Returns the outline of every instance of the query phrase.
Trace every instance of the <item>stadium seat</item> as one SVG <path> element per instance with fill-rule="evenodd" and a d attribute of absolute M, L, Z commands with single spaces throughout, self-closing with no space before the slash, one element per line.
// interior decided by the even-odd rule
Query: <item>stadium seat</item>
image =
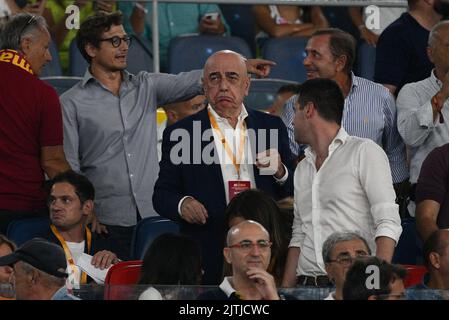
<path fill-rule="evenodd" d="M 392 261 L 394 263 L 408 265 L 423 265 L 422 248 L 422 242 L 417 232 L 415 221 L 416 220 L 412 218 L 408 218 L 403 220 L 401 224 L 403 229 L 400 238 L 396 247 L 394 255 Z"/>
<path fill-rule="evenodd" d="M 247 43 L 243 40 L 237 37 L 202 36 L 182 36 L 174 38 L 170 42 L 168 56 L 168 67 L 169 73 L 175 74 L 196 69 L 202 69 L 208 57 L 218 51 L 228 49 L 239 53 L 248 58 L 252 58 L 252 53 Z"/>
<path fill-rule="evenodd" d="M 59 94 L 57 95 L 61 95 L 66 91 L 72 87 L 77 83 L 83 79 L 80 77 L 71 77 L 59 76 L 57 77 L 44 77 L 40 79 L 50 84 L 55 90 Z"/>
<path fill-rule="evenodd" d="M 27 241 L 32 239 L 36 237 L 44 237 L 49 229 L 50 224 L 50 220 L 47 218 L 32 218 L 28 219 L 15 220 L 9 223 L 6 234 L 7 238 L 13 241 L 17 246 L 21 246 L 23 244 Z"/>
<path fill-rule="evenodd" d="M 244 101 L 246 107 L 258 110 L 264 110 L 271 106 L 275 100 L 277 92 L 281 86 L 291 84 L 298 84 L 297 82 L 275 79 L 252 79 L 250 87 L 249 94 Z"/>
<path fill-rule="evenodd" d="M 50 47 L 50 51 L 52 58 L 51 62 L 50 62 L 45 66 L 40 75 L 40 77 L 58 76 L 62 76 L 62 70 L 57 46 L 55 42 L 51 40 Z"/>
<path fill-rule="evenodd" d="M 376 47 L 372 46 L 365 42 L 362 42 L 358 48 L 357 67 L 357 73 L 359 76 L 373 81 L 374 77 L 375 67 Z"/>
<path fill-rule="evenodd" d="M 256 33 L 255 28 L 256 23 L 251 9 L 252 5 L 223 4 L 218 4 L 226 21 L 230 28 L 231 36 L 239 37 L 245 40 L 251 49 L 254 57 L 256 52 L 255 37 Z"/>
<path fill-rule="evenodd" d="M 424 275 L 427 271 L 427 269 L 425 266 L 417 265 L 401 265 L 406 269 L 407 273 L 406 277 L 404 280 L 404 287 L 407 288 L 421 283 Z"/>
<path fill-rule="evenodd" d="M 133 74 L 136 74 L 140 71 L 153 71 L 153 62 L 152 53 L 150 49 L 151 47 L 149 40 L 133 35 L 131 45 L 129 48 L 127 59 L 127 71 Z M 88 66 L 87 61 L 83 57 L 77 47 L 76 38 L 70 43 L 69 55 L 70 59 L 69 66 L 69 73 L 73 76 L 83 77 Z"/>
<path fill-rule="evenodd" d="M 284 37 L 280 38 L 272 38 L 267 40 L 263 47 L 262 52 L 263 58 L 266 59 L 275 61 L 277 65 L 271 68 L 270 77 L 280 79 L 294 81 L 303 83 L 306 79 L 306 70 L 303 65 L 303 61 L 306 55 L 305 53 L 305 49 L 307 42 L 307 38 L 293 37 Z"/>
<path fill-rule="evenodd" d="M 145 218 L 138 222 L 134 231 L 131 248 L 131 259 L 138 259 L 142 260 L 147 250 L 156 237 L 162 234 L 167 233 L 179 233 L 179 226 L 174 222 L 168 219 L 161 217 L 157 216 L 155 217 L 151 217 Z"/>
<path fill-rule="evenodd" d="M 88 64 L 78 49 L 76 42 L 76 38 L 74 38 L 71 42 L 69 49 L 69 74 L 72 76 L 83 77 L 88 66 Z"/>
<path fill-rule="evenodd" d="M 136 284 L 139 280 L 142 264 L 142 260 L 135 260 L 131 261 L 123 261 L 116 264 L 110 267 L 107 274 L 105 279 L 104 298 L 106 300 L 123 300 L 132 299 L 134 291 L 131 285 Z"/>

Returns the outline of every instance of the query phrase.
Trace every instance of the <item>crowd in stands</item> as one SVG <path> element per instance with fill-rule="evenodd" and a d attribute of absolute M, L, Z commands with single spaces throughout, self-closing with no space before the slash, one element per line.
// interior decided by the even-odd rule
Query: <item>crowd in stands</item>
<path fill-rule="evenodd" d="M 330 24 L 325 9 L 317 6 L 255 5 L 250 10 L 255 23 L 256 58 L 251 59 L 229 49 L 211 53 L 202 69 L 176 74 L 127 71 L 131 41 L 152 40 L 152 2 L 41 0 L 27 2 L 0 0 L 0 286 L 13 284 L 15 299 L 73 300 L 90 298 L 76 292 L 82 285 L 93 284 L 114 265 L 131 260 L 136 224 L 158 215 L 176 223 L 180 233 L 164 233 L 153 241 L 143 257 L 139 283 L 148 287 L 136 296 L 141 300 L 183 299 L 183 291 L 158 288 L 162 286 L 213 285 L 216 289 L 201 291 L 198 300 L 288 300 L 296 298 L 281 289 L 304 287 L 330 289 L 326 300 L 449 299 L 449 260 L 449 190 L 449 21 L 449 0 L 408 0 L 408 8 L 381 8 L 382 23 L 377 29 L 370 26 L 369 8 L 347 7 L 348 18 L 359 33 L 355 35 Z M 170 42 L 177 37 L 193 34 L 223 37 L 237 34 L 217 4 L 158 3 L 161 71 L 167 71 Z M 264 60 L 261 53 L 269 38 L 304 38 L 306 42 L 303 62 L 307 81 L 281 86 L 271 107 L 260 112 L 244 105 L 251 88 L 252 77 L 268 78 L 277 61 Z M 395 250 L 403 233 L 401 219 L 415 218 L 427 273 L 407 292 L 407 269 L 395 261 Z M 61 95 L 39 78 L 52 56 L 49 49 L 52 43 L 57 46 L 63 72 L 68 75 L 72 42 L 89 64 L 81 80 Z M 11 222 L 39 217 L 48 219 L 48 229 L 18 247 L 6 236 Z M 374 81 L 357 75 L 357 49 L 362 42 L 376 51 Z M 68 29 L 66 23 L 70 4 L 80 8 L 80 29 Z M 157 123 L 158 107 L 165 111 L 166 121 Z M 427 295 L 415 294 L 425 288 Z"/>

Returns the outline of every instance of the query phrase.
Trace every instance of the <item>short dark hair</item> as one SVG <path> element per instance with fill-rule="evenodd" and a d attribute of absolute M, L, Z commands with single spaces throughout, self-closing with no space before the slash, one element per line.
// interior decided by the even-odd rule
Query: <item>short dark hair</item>
<path fill-rule="evenodd" d="M 57 183 L 64 183 L 64 182 L 68 183 L 74 187 L 76 193 L 80 199 L 82 204 L 88 200 L 94 200 L 95 196 L 95 190 L 93 185 L 88 178 L 71 170 L 56 175 L 46 186 L 49 195 L 53 185 Z"/>
<path fill-rule="evenodd" d="M 407 0 L 408 4 L 408 6 L 409 10 L 414 9 L 415 5 L 420 1 L 418 0 Z"/>
<path fill-rule="evenodd" d="M 196 241 L 185 235 L 170 233 L 165 233 L 155 239 L 146 252 L 143 261 L 141 274 L 139 284 L 166 285 L 198 285 L 201 281 L 201 255 L 199 247 Z"/>
<path fill-rule="evenodd" d="M 311 37 L 312 38 L 316 36 L 326 35 L 330 36 L 329 44 L 330 50 L 335 59 L 343 55 L 347 56 L 347 60 L 343 70 L 345 73 L 350 74 L 353 68 L 355 59 L 356 51 L 356 41 L 354 37 L 350 34 L 340 29 L 336 28 L 322 28 L 313 33 Z"/>
<path fill-rule="evenodd" d="M 344 101 L 344 97 L 339 86 L 338 86 L 336 82 L 330 79 L 320 78 L 314 78 L 306 81 L 301 85 L 298 96 L 298 101 L 301 108 L 305 107 L 307 103 L 312 102 L 315 106 L 319 115 L 324 119 L 328 121 L 333 121 L 340 125 L 343 117 Z"/>
<path fill-rule="evenodd" d="M 397 279 L 401 279 L 404 280 L 406 275 L 406 270 L 400 266 L 389 263 L 376 257 L 372 256 L 373 257 L 364 257 L 356 259 L 354 263 L 348 271 L 346 277 L 343 289 L 343 300 L 367 300 L 371 296 L 378 296 L 380 297 L 390 294 L 391 290 L 390 284 Z M 379 269 L 379 288 L 368 288 L 366 284 L 366 279 L 372 275 L 368 272 L 367 274 L 367 268 L 370 266 L 377 266 Z"/>
<path fill-rule="evenodd" d="M 81 25 L 76 37 L 77 46 L 82 55 L 90 64 L 92 59 L 87 53 L 84 47 L 89 43 L 98 48 L 100 43 L 101 38 L 103 33 L 109 31 L 113 25 L 123 25 L 123 17 L 122 12 L 118 11 L 111 13 L 107 13 L 100 11 L 94 15 L 87 18 Z"/>
<path fill-rule="evenodd" d="M 300 84 L 287 84 L 282 86 L 278 89 L 277 94 L 280 94 L 289 92 L 297 94 L 299 92 Z"/>
<path fill-rule="evenodd" d="M 443 236 L 445 232 L 449 232 L 448 230 L 444 229 L 441 229 L 434 231 L 425 242 L 423 246 L 423 253 L 424 263 L 429 271 L 432 266 L 432 265 L 429 258 L 430 254 L 430 253 L 435 252 L 441 255 L 443 253 L 443 249 L 449 244 L 444 242 L 444 240 L 445 240 Z"/>

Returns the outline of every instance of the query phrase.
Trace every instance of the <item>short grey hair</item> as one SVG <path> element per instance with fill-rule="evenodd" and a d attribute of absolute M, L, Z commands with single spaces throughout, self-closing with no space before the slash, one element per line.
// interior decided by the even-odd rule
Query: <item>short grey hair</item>
<path fill-rule="evenodd" d="M 20 46 L 22 39 L 27 38 L 31 38 L 35 37 L 38 33 L 44 30 L 48 30 L 47 24 L 45 20 L 42 16 L 29 14 L 30 13 L 21 13 L 16 15 L 2 27 L 0 37 L 0 42 L 1 46 L 0 49 L 5 49 L 20 50 Z"/>
<path fill-rule="evenodd" d="M 437 23 L 431 30 L 429 34 L 428 42 L 428 46 L 431 47 L 432 47 L 435 45 L 437 38 L 441 38 L 439 37 L 439 33 L 440 29 L 447 27 L 449 27 L 449 21 L 445 20 Z"/>
<path fill-rule="evenodd" d="M 368 250 L 369 255 L 371 255 L 371 250 L 367 242 L 361 235 L 356 232 L 350 231 L 345 231 L 343 232 L 334 232 L 327 238 L 323 244 L 322 253 L 323 259 L 325 263 L 330 262 L 331 258 L 331 254 L 337 244 L 341 242 L 355 240 L 360 240 L 364 243 Z"/>
<path fill-rule="evenodd" d="M 60 287 L 65 286 L 66 282 L 65 278 L 62 278 L 51 275 L 23 261 L 21 261 L 21 266 L 23 270 L 26 274 L 30 274 L 35 270 L 39 271 L 42 275 L 43 283 L 43 285 L 47 286 L 56 287 Z"/>
<path fill-rule="evenodd" d="M 253 220 L 245 220 L 235 225 L 229 229 L 226 240 L 227 246 L 231 245 L 231 239 L 234 235 L 243 225 L 250 224 L 258 225 L 267 235 L 269 239 L 270 236 L 268 232 L 262 224 Z"/>

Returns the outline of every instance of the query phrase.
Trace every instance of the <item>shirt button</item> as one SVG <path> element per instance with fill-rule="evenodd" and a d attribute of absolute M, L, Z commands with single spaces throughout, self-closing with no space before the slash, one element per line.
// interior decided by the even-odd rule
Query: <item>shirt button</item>
<path fill-rule="evenodd" d="M 128 153 L 127 156 L 130 157 L 131 157 L 131 153 Z"/>
<path fill-rule="evenodd" d="M 173 27 L 174 26 L 174 22 L 170 22 L 170 26 Z"/>
<path fill-rule="evenodd" d="M 133 174 L 130 174 L 130 178 L 133 178 Z"/>

